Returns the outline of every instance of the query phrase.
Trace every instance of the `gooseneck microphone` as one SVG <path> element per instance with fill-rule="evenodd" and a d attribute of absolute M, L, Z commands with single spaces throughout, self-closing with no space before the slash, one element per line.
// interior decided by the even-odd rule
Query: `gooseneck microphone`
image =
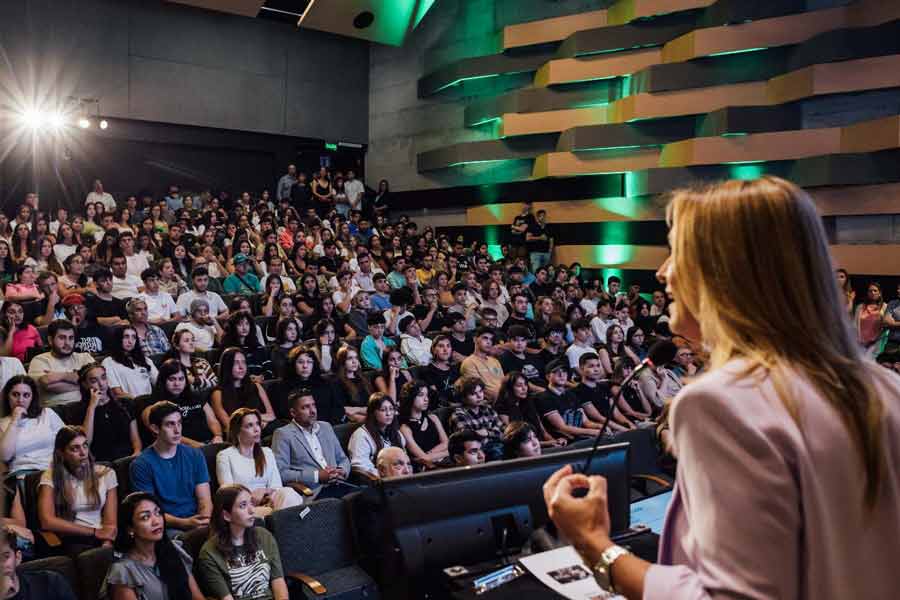
<path fill-rule="evenodd" d="M 675 358 L 678 348 L 671 340 L 662 340 L 655 343 L 648 351 L 648 355 L 632 372 L 622 383 L 619 390 L 611 401 L 607 409 L 602 426 L 595 438 L 591 451 L 585 462 L 582 472 L 587 474 L 592 460 L 600 443 L 601 439 L 607 428 L 610 419 L 615 408 L 627 385 L 642 371 L 649 366 L 654 368 L 667 364 Z"/>

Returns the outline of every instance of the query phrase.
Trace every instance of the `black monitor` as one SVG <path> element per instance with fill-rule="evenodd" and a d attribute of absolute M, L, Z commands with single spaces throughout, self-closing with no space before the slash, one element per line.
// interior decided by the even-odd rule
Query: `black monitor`
<path fill-rule="evenodd" d="M 383 515 L 393 538 L 394 556 L 403 562 L 402 571 L 414 589 L 423 578 L 433 579 L 442 569 L 456 565 L 468 565 L 497 558 L 504 551 L 514 553 L 524 545 L 533 531 L 547 524 L 548 517 L 541 487 L 552 473 L 566 464 L 583 465 L 590 448 L 551 453 L 539 457 L 507 460 L 471 467 L 461 467 L 423 473 L 406 478 L 388 479 L 381 483 Z M 602 475 L 607 479 L 612 534 L 628 530 L 630 516 L 629 443 L 620 443 L 600 447 L 591 465 L 590 475 Z"/>

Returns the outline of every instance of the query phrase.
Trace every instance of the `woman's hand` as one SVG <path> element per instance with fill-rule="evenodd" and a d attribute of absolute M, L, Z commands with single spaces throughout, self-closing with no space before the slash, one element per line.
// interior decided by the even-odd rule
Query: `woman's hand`
<path fill-rule="evenodd" d="M 571 465 L 567 465 L 554 473 L 543 486 L 543 492 L 549 515 L 561 533 L 583 554 L 590 549 L 604 548 L 611 545 L 606 479 L 600 476 L 588 476 L 573 472 Z M 580 489 L 587 489 L 587 494 L 583 497 L 576 497 L 573 492 Z M 597 552 L 587 552 L 592 555 Z"/>

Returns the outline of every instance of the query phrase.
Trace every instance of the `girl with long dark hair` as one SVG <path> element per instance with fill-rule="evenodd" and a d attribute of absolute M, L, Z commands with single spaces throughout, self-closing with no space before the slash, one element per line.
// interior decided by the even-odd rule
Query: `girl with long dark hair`
<path fill-rule="evenodd" d="M 8 473 L 14 475 L 20 471 L 38 470 L 45 470 L 49 467 L 56 434 L 65 425 L 54 410 L 41 407 L 37 383 L 28 375 L 15 375 L 8 380 L 2 389 L 2 404 L 7 416 L 0 418 L 0 458 L 6 465 Z"/>
<path fill-rule="evenodd" d="M 0 324 L 7 330 L 8 334 L 0 350 L 0 354 L 14 357 L 25 363 L 27 351 L 33 347 L 41 347 L 43 343 L 37 329 L 25 320 L 24 307 L 20 302 L 6 301 L 3 306 Z"/>
<path fill-rule="evenodd" d="M 344 407 L 347 418 L 350 421 L 359 423 L 365 420 L 368 400 L 374 390 L 368 378 L 363 374 L 358 352 L 354 347 L 344 346 L 338 350 L 335 360 L 335 391 Z"/>
<path fill-rule="evenodd" d="M 211 396 L 211 403 L 215 414 L 223 430 L 227 431 L 230 421 L 230 415 L 239 408 L 245 407 L 254 409 L 259 411 L 262 417 L 264 429 L 264 435 L 269 435 L 274 429 L 276 425 L 276 417 L 265 391 L 260 384 L 252 380 L 249 374 L 246 357 L 242 349 L 238 347 L 228 347 L 223 353 L 220 359 L 219 376 L 219 385 L 213 389 Z"/>
<path fill-rule="evenodd" d="M 101 364 L 93 363 L 81 368 L 78 374 L 81 396 L 81 402 L 73 406 L 69 417 L 72 421 L 81 423 L 96 460 L 108 462 L 131 455 L 137 455 L 142 449 L 136 420 L 129 405 L 114 397 L 110 392 L 106 369 Z"/>
<path fill-rule="evenodd" d="M 370 397 L 367 408 L 366 419 L 363 425 L 355 430 L 348 443 L 348 454 L 351 461 L 352 471 L 358 473 L 367 478 L 378 478 L 378 472 L 375 463 L 378 454 L 384 447 L 405 447 L 405 440 L 400 434 L 396 416 L 396 408 L 393 401 L 387 394 L 376 392 Z"/>
<path fill-rule="evenodd" d="M 448 457 L 448 437 L 438 417 L 429 411 L 429 387 L 424 381 L 416 380 L 408 383 L 402 388 L 399 412 L 400 432 L 403 436 L 408 453 L 419 466 L 430 469 Z"/>
<path fill-rule="evenodd" d="M 510 371 L 504 379 L 495 408 L 504 426 L 514 422 L 521 421 L 527 422 L 532 426 L 543 446 L 548 447 L 564 446 L 568 443 L 565 437 L 555 438 L 547 432 L 535 408 L 533 400 L 529 395 L 529 386 L 527 378 L 521 371 Z"/>
<path fill-rule="evenodd" d="M 241 484 L 231 484 L 220 487 L 214 496 L 213 511 L 210 521 L 210 538 L 202 547 L 195 570 L 201 587 L 206 595 L 217 600 L 249 600 L 253 598 L 270 598 L 274 600 L 288 600 L 289 594 L 284 578 L 278 546 L 272 534 L 263 527 L 256 527 L 251 491 Z"/>
<path fill-rule="evenodd" d="M 165 357 L 178 360 L 184 368 L 189 388 L 195 393 L 201 393 L 212 389 L 217 385 L 218 379 L 212 366 L 205 358 L 196 354 L 194 335 L 192 331 L 185 329 L 173 332 L 171 349 Z"/>
<path fill-rule="evenodd" d="M 150 394 L 157 378 L 158 373 L 155 364 L 147 359 L 141 347 L 136 329 L 131 325 L 114 329 L 111 337 L 110 352 L 108 357 L 103 360 L 102 364 L 106 371 L 111 392 L 118 399 L 128 398 L 132 399 L 144 395 Z"/>
<path fill-rule="evenodd" d="M 252 376 L 270 378 L 272 374 L 271 367 L 271 362 L 266 348 L 261 345 L 257 331 L 256 325 L 251 315 L 242 310 L 232 314 L 225 326 L 221 344 L 224 347 L 236 347 L 241 349 L 244 355 L 249 372 Z"/>
<path fill-rule="evenodd" d="M 379 392 L 386 394 L 396 401 L 398 397 L 400 389 L 407 383 L 413 379 L 409 371 L 405 366 L 403 356 L 400 350 L 397 346 L 390 346 L 385 348 L 382 354 L 382 371 L 376 377 L 374 381 L 376 387 Z"/>
<path fill-rule="evenodd" d="M 153 442 L 154 436 L 150 429 L 149 413 L 152 405 L 160 401 L 169 401 L 178 406 L 182 415 L 182 443 L 198 448 L 210 443 L 219 443 L 223 441 L 222 429 L 211 406 L 205 396 L 193 393 L 187 382 L 187 371 L 181 362 L 170 357 L 162 363 L 152 397 L 145 407 L 141 407 L 142 438 L 148 446 Z"/>
<path fill-rule="evenodd" d="M 81 427 L 67 426 L 59 430 L 56 436 L 51 467 L 43 472 L 39 485 L 37 513 L 42 530 L 57 534 L 61 539 L 65 553 L 74 556 L 83 551 L 103 545 L 111 546 L 116 534 L 117 512 L 117 478 L 114 470 L 108 466 L 96 465 L 89 447 L 89 438 Z"/>
<path fill-rule="evenodd" d="M 101 588 L 100 597 L 116 600 L 205 600 L 192 574 L 192 559 L 180 546 L 175 544 L 166 533 L 165 516 L 159 500 L 152 494 L 145 492 L 135 492 L 125 497 L 118 510 L 117 531 L 114 544 L 117 560 L 111 565 Z"/>

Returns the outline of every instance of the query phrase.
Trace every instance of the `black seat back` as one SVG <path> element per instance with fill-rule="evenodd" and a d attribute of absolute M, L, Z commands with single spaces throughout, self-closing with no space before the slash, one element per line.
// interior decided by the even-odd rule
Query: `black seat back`
<path fill-rule="evenodd" d="M 267 527 L 272 533 L 278 545 L 281 556 L 284 573 L 301 572 L 314 576 L 355 564 L 351 529 L 347 509 L 342 501 L 334 499 L 324 499 L 304 506 L 293 507 L 273 512 L 266 520 Z M 302 519 L 300 513 L 307 511 L 305 515 Z"/>
<path fill-rule="evenodd" d="M 358 423 L 343 423 L 338 425 L 334 426 L 334 432 L 336 437 L 345 453 L 349 453 L 348 449 L 349 441 L 353 433 L 362 424 Z"/>
<path fill-rule="evenodd" d="M 79 592 L 80 599 L 99 598 L 102 584 L 109 569 L 114 560 L 112 547 L 103 547 L 80 553 L 75 559 L 78 574 Z"/>
<path fill-rule="evenodd" d="M 219 486 L 216 470 L 216 457 L 219 452 L 229 447 L 229 443 L 224 443 L 208 444 L 201 448 L 208 470 L 210 481 L 210 490 L 213 495 L 215 493 Z"/>

